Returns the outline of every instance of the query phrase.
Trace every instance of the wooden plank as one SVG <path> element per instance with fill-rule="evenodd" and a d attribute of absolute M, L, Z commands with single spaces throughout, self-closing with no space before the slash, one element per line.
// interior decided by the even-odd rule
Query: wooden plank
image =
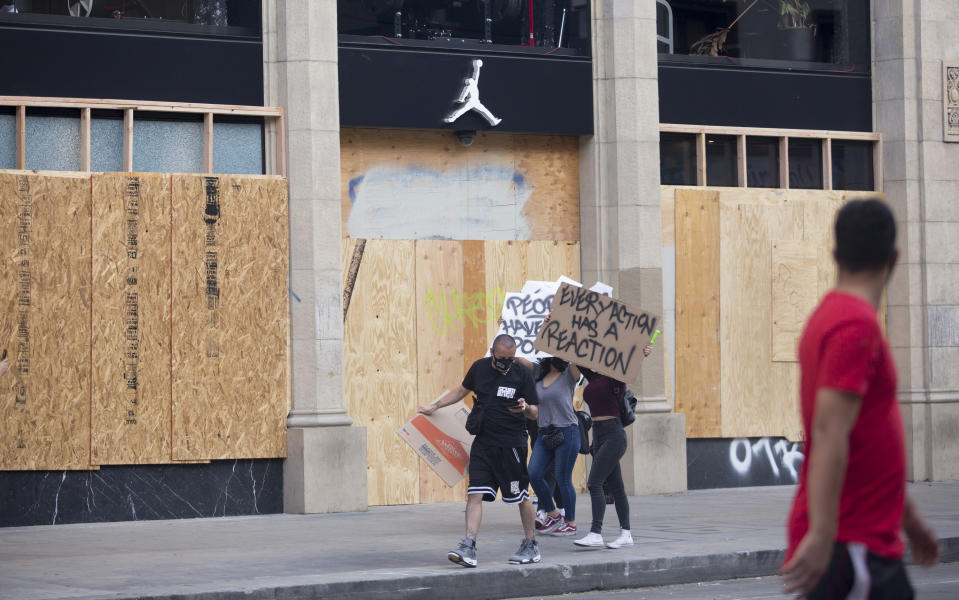
<path fill-rule="evenodd" d="M 128 109 L 124 111 L 123 128 L 123 149 L 122 162 L 123 160 L 122 170 L 128 172 L 133 172 L 133 132 L 134 122 L 133 109 Z"/>
<path fill-rule="evenodd" d="M 789 170 L 788 147 L 788 137 L 781 137 L 779 140 L 779 174 L 780 178 L 779 187 L 783 189 L 789 189 Z"/>
<path fill-rule="evenodd" d="M 287 300 L 288 248 L 287 182 L 283 178 L 231 176 L 211 177 L 174 175 L 172 188 L 173 340 L 173 456 L 174 460 L 283 457 L 286 449 L 287 378 L 289 343 L 289 308 Z"/>
<path fill-rule="evenodd" d="M 16 169 L 21 170 L 26 170 L 25 154 L 26 138 L 25 132 L 26 112 L 26 107 L 22 105 L 16 107 L 16 141 L 15 145 L 16 163 Z"/>
<path fill-rule="evenodd" d="M 81 170 L 87 172 L 91 171 L 91 108 L 81 108 L 80 131 L 80 144 Z"/>
<path fill-rule="evenodd" d="M 480 134 L 470 148 L 464 148 L 449 132 L 361 129 L 344 128 L 341 132 L 341 181 L 342 231 L 344 237 L 424 239 L 443 238 L 483 240 L 490 239 L 579 240 L 579 221 L 578 138 L 571 136 L 551 136 Z M 413 225 L 400 215 L 395 218 L 383 217 L 389 207 L 407 204 L 416 201 L 427 216 L 418 215 Z M 411 197 L 410 190 L 418 185 L 429 191 Z M 423 205 L 433 197 L 436 205 Z"/>
<path fill-rule="evenodd" d="M 93 464 L 138 464 L 170 462 L 171 418 L 170 326 L 171 296 L 170 232 L 171 184 L 169 176 L 151 175 L 95 174 L 92 181 L 93 199 L 93 378 L 91 458 Z"/>
<path fill-rule="evenodd" d="M 213 113 L 208 112 L 204 114 L 203 139 L 203 156 L 204 154 L 203 165 L 204 173 L 209 174 L 213 174 Z"/>
<path fill-rule="evenodd" d="M 155 101 L 111 99 L 41 97 L 31 96 L 0 96 L 0 106 L 17 106 L 75 108 L 88 107 L 107 110 L 146 110 L 154 112 L 181 112 L 193 114 L 211 112 L 215 114 L 279 117 L 284 109 L 280 107 L 270 107 Z"/>
<path fill-rule="evenodd" d="M 771 319 L 772 351 L 771 360 L 775 362 L 796 362 L 798 358 L 797 350 L 799 338 L 806 321 L 819 299 L 818 288 L 818 247 L 809 241 L 781 240 L 772 242 L 771 273 Z"/>
<path fill-rule="evenodd" d="M 676 411 L 686 413 L 687 437 L 718 437 L 721 431 L 720 358 L 719 329 L 720 271 L 720 217 L 718 192 L 687 189 L 675 189 L 676 280 Z"/>
<path fill-rule="evenodd" d="M 468 365 L 482 356 L 483 351 L 471 357 L 464 353 L 466 327 L 471 315 L 481 315 L 485 306 L 485 296 L 469 298 L 464 283 L 464 250 L 461 242 L 417 240 L 415 244 L 416 319 L 417 359 L 417 406 L 431 402 L 446 390 L 454 388 L 461 383 Z M 466 481 L 450 489 L 426 464 L 419 461 L 419 502 L 445 502 L 463 500 L 466 495 Z M 477 265 L 476 247 L 468 247 L 470 264 Z M 469 287 L 474 288 L 480 283 L 470 276 Z M 470 341 L 471 348 L 476 348 L 477 342 Z M 470 332 L 477 328 L 470 325 Z"/>
<path fill-rule="evenodd" d="M 833 190 L 832 156 L 832 146 L 831 139 L 826 138 L 822 140 L 822 146 L 823 168 L 824 190 Z"/>
<path fill-rule="evenodd" d="M 748 187 L 747 162 L 747 152 L 746 137 L 743 133 L 737 136 L 737 185 L 740 187 Z"/>
<path fill-rule="evenodd" d="M 417 371 L 414 243 L 406 240 L 367 240 L 344 330 L 344 390 L 347 410 L 356 424 L 367 429 L 367 472 L 368 502 L 372 505 L 408 504 L 418 502 L 418 457 L 395 433 L 414 414 L 417 407 Z"/>
<path fill-rule="evenodd" d="M 699 133 L 696 138 L 696 186 L 704 186 L 708 185 L 707 178 L 706 133 Z"/>
<path fill-rule="evenodd" d="M 796 406 L 798 373 L 795 363 L 772 362 L 772 300 L 771 295 L 772 267 L 772 241 L 801 240 L 803 235 L 803 202 L 808 198 L 823 195 L 822 191 L 800 190 L 792 192 L 765 190 L 731 190 L 720 194 L 720 233 L 722 241 L 720 264 L 720 341 L 722 353 L 721 375 L 722 419 L 721 437 L 784 436 L 796 440 L 800 430 Z"/>
<path fill-rule="evenodd" d="M 835 139 L 875 141 L 880 139 L 880 133 L 833 130 L 818 130 L 775 128 L 741 127 L 735 126 L 716 126 L 660 123 L 660 132 L 682 133 L 716 135 L 741 135 L 773 137 L 821 138 L 828 137 Z"/>
<path fill-rule="evenodd" d="M 281 108 L 281 113 L 276 121 L 275 127 L 277 136 L 276 141 L 276 153 L 278 168 L 278 174 L 283 177 L 287 177 L 288 174 L 287 159 L 286 122 L 285 113 Z"/>
<path fill-rule="evenodd" d="M 57 470 L 90 468 L 90 382 L 91 315 L 90 176 L 0 174 L 0 257 L 1 305 L 0 331 L 5 332 L 0 346 L 8 351 L 10 371 L 0 381 L 0 470 Z"/>

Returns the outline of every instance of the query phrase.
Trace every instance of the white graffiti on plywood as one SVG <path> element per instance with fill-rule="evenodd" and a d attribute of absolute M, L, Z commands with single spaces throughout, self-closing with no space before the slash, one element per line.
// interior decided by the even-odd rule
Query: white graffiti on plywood
<path fill-rule="evenodd" d="M 804 459 L 800 444 L 781 439 L 774 444 L 767 438 L 761 438 L 752 444 L 748 438 L 738 438 L 730 441 L 729 452 L 730 465 L 741 475 L 748 474 L 753 465 L 754 455 L 759 462 L 765 459 L 768 463 L 775 477 L 780 478 L 785 472 L 793 482 L 798 481 L 798 469 Z"/>

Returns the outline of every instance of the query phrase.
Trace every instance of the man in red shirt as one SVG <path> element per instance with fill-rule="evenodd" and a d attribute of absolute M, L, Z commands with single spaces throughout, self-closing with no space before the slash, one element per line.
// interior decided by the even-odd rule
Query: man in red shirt
<path fill-rule="evenodd" d="M 905 487 L 906 463 L 903 424 L 896 396 L 897 376 L 890 350 L 876 315 L 885 288 L 898 257 L 895 220 L 887 206 L 877 199 L 849 201 L 838 213 L 835 226 L 838 278 L 836 287 L 828 293 L 808 320 L 798 348 L 801 371 L 801 407 L 808 455 L 788 520 L 788 550 L 782 571 L 787 591 L 813 598 L 911 599 L 914 595 L 902 562 L 904 547 L 899 531 L 904 529 L 915 562 L 928 566 L 938 561 L 939 552 L 935 535 L 907 496 Z"/>

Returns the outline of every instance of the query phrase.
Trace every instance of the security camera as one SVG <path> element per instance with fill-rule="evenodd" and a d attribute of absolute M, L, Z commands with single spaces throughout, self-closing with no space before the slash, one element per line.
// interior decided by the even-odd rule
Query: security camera
<path fill-rule="evenodd" d="M 468 147 L 472 145 L 476 135 L 476 131 L 472 130 L 461 130 L 454 133 L 464 147 Z"/>

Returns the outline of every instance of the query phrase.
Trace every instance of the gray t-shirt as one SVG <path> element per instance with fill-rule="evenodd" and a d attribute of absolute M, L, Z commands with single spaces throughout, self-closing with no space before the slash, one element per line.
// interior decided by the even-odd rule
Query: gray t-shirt
<path fill-rule="evenodd" d="M 547 387 L 543 386 L 543 380 L 536 381 L 536 390 L 540 400 L 537 422 L 539 428 L 552 426 L 559 427 L 566 427 L 579 424 L 572 405 L 572 399 L 576 384 L 568 366 L 560 376 Z M 540 367 L 536 364 L 534 370 L 534 377 L 539 377 Z"/>

